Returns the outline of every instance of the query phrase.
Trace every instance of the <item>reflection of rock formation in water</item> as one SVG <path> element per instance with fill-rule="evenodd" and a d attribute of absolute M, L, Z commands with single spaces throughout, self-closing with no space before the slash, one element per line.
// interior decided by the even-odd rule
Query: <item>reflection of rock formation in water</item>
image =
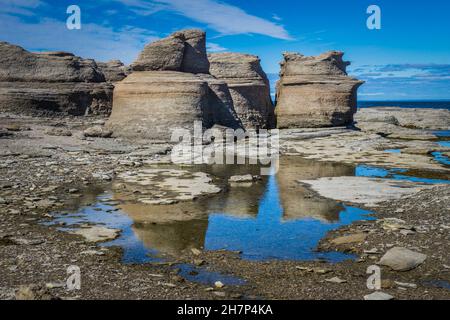
<path fill-rule="evenodd" d="M 315 197 L 312 192 L 306 188 L 301 186 L 298 181 L 304 179 L 316 179 L 321 177 L 354 176 L 354 168 L 345 165 L 334 163 L 329 163 L 307 160 L 297 157 L 282 157 L 280 160 L 280 165 L 277 177 L 279 188 L 280 199 L 284 210 L 284 219 L 288 220 L 309 217 L 317 218 L 322 220 L 335 221 L 339 219 L 339 212 L 342 211 L 342 205 L 332 200 Z"/>
<path fill-rule="evenodd" d="M 267 182 L 267 177 L 262 177 L 262 180 L 254 183 L 249 186 L 232 186 L 225 194 L 210 200 L 208 206 L 209 212 L 221 213 L 225 213 L 229 215 L 240 217 L 257 217 L 259 201 L 265 193 Z M 217 177 L 227 179 L 232 176 L 250 174 L 254 176 L 260 174 L 260 167 L 256 165 L 212 165 L 208 171 L 210 173 Z"/>
<path fill-rule="evenodd" d="M 195 220 L 181 221 L 163 224 L 157 224 L 135 223 L 132 228 L 137 237 L 143 242 L 145 246 L 173 256 L 177 256 L 184 251 L 193 248 L 203 248 L 208 224 L 208 219 Z"/>

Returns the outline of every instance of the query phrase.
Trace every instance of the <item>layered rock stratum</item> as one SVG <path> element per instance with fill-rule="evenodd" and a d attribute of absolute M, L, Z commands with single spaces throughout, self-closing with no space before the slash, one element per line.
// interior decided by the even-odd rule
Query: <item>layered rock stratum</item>
<path fill-rule="evenodd" d="M 233 101 L 226 82 L 216 78 L 209 74 L 209 64 L 206 53 L 206 36 L 204 32 L 196 29 L 179 31 L 166 38 L 147 45 L 137 59 L 132 65 L 133 73 L 122 81 L 116 84 L 114 92 L 114 103 L 112 113 L 107 125 L 113 130 L 115 135 L 128 138 L 139 138 L 166 141 L 170 140 L 175 129 L 193 129 L 195 120 L 201 122 L 203 128 L 210 128 L 216 124 L 234 128 L 240 128 L 241 124 L 234 110 Z"/>
<path fill-rule="evenodd" d="M 357 109 L 357 89 L 363 82 L 347 76 L 346 68 L 350 63 L 343 60 L 344 53 L 336 51 L 331 51 L 321 55 L 309 57 L 296 53 L 284 53 L 284 59 L 281 63 L 280 79 L 277 85 L 277 92 L 276 96 L 277 102 L 276 111 L 278 128 L 320 127 L 347 125 L 353 123 L 353 116 Z"/>
<path fill-rule="evenodd" d="M 32 53 L 27 51 L 20 47 L 4 42 L 0 42 L 0 111 L 12 112 L 22 114 L 44 114 L 57 113 L 68 115 L 103 114 L 108 115 L 111 109 L 113 86 L 107 79 L 102 71 L 94 60 L 80 58 L 70 53 L 62 52 L 54 52 Z M 118 80 L 120 76 L 113 77 Z M 110 65 L 110 70 L 115 69 Z"/>
<path fill-rule="evenodd" d="M 267 77 L 260 64 L 260 59 L 254 55 L 234 53 L 216 53 L 208 55 L 210 63 L 210 71 L 213 76 L 226 82 L 227 83 L 231 94 L 236 112 L 246 129 L 255 129 L 257 128 L 270 129 L 275 127 L 275 121 L 274 108 L 270 94 L 270 85 Z"/>

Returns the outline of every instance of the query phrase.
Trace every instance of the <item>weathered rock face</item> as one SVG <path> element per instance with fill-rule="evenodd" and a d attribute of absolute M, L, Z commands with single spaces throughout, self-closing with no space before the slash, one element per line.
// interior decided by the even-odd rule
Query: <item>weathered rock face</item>
<path fill-rule="evenodd" d="M 148 44 L 141 53 L 136 61 L 131 66 L 134 71 L 176 71 L 192 73 L 200 73 L 209 74 L 209 63 L 206 52 L 206 33 L 201 30 L 193 29 L 179 31 L 174 33 L 167 38 Z"/>
<path fill-rule="evenodd" d="M 97 62 L 98 67 L 104 75 L 106 81 L 109 82 L 114 83 L 122 80 L 131 72 L 130 68 L 126 66 L 119 60 L 110 60 L 112 61 L 104 62 Z"/>
<path fill-rule="evenodd" d="M 147 71 L 145 72 L 134 72 L 125 79 L 117 84 L 114 91 L 114 107 L 107 126 L 114 131 L 114 135 L 131 138 L 141 138 L 166 141 L 170 140 L 173 129 L 181 128 L 191 130 L 195 121 L 201 121 L 205 129 L 217 123 L 232 127 L 238 126 L 226 84 L 217 80 L 212 77 L 172 71 Z"/>
<path fill-rule="evenodd" d="M 187 30 L 174 33 L 169 38 L 158 41 L 146 46 L 136 62 L 132 64 L 134 72 L 121 82 L 117 83 L 114 92 L 114 104 L 112 113 L 107 125 L 113 130 L 115 136 L 167 141 L 171 138 L 174 129 L 185 129 L 192 130 L 195 121 L 201 121 L 203 128 L 209 128 L 217 124 L 233 128 L 240 128 L 241 124 L 234 110 L 232 98 L 227 85 L 223 80 L 217 79 L 209 74 L 209 64 L 206 53 L 205 32 L 197 30 Z"/>
<path fill-rule="evenodd" d="M 349 63 L 342 60 L 343 52 L 332 51 L 315 57 L 308 57 L 295 53 L 284 53 L 284 60 L 281 64 L 280 80 L 277 84 L 277 96 L 276 111 L 278 128 L 286 128 L 341 126 L 353 123 L 353 116 L 357 109 L 357 89 L 363 82 L 347 76 L 346 69 Z"/>
<path fill-rule="evenodd" d="M 184 41 L 185 40 L 173 37 L 168 38 L 153 42 L 147 45 L 141 53 L 138 58 L 131 66 L 133 71 L 181 71 L 181 67 L 183 59 L 184 49 Z"/>
<path fill-rule="evenodd" d="M 255 128 L 271 128 L 275 127 L 274 107 L 270 95 L 270 85 L 267 77 L 261 67 L 259 58 L 253 55 L 230 53 L 218 53 L 208 55 L 210 62 L 210 71 L 213 76 L 226 82 L 229 88 L 233 101 L 235 110 L 246 129 Z"/>
<path fill-rule="evenodd" d="M 72 54 L 63 52 L 50 52 L 35 54 L 13 45 L 0 41 L 0 110 L 9 112 L 25 114 L 37 114 L 58 113 L 76 115 L 83 115 L 87 113 L 102 114 L 108 114 L 111 108 L 113 86 L 106 82 L 105 76 L 98 67 L 94 60 L 88 60 L 77 57 Z"/>
<path fill-rule="evenodd" d="M 196 29 L 191 29 L 189 30 L 185 30 L 175 33 L 174 36 L 185 40 L 184 54 L 183 59 L 181 67 L 181 71 L 185 72 L 194 73 L 202 73 L 207 74 L 209 73 L 210 63 L 209 63 L 206 51 L 206 34 L 204 31 Z"/>

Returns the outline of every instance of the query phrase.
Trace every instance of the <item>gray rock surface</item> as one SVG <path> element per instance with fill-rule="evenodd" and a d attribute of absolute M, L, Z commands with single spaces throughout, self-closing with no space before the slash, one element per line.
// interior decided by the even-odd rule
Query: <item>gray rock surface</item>
<path fill-rule="evenodd" d="M 449 130 L 450 126 L 450 110 L 446 109 L 427 109 L 411 108 L 389 107 L 380 107 L 382 106 L 374 108 L 366 108 L 359 110 L 355 117 L 355 121 L 357 121 L 357 126 L 367 126 L 368 123 L 380 123 L 380 125 L 385 127 L 387 124 L 412 129 L 446 130 Z"/>
<path fill-rule="evenodd" d="M 66 115 L 83 115 L 87 113 L 96 114 L 108 114 L 111 108 L 113 86 L 107 82 L 104 75 L 93 60 L 79 58 L 70 53 L 60 52 L 31 53 L 20 47 L 0 41 L 0 111 L 11 112 L 21 114 L 53 114 L 58 113 Z"/>
<path fill-rule="evenodd" d="M 216 123 L 234 128 L 239 127 L 226 84 L 209 76 L 178 72 L 163 71 L 134 72 L 124 80 L 118 83 L 114 92 L 114 107 L 107 126 L 114 131 L 115 136 L 130 137 L 138 137 L 148 139 L 169 141 L 174 129 L 192 129 L 195 121 L 201 121 L 203 128 L 209 128 Z"/>
<path fill-rule="evenodd" d="M 174 33 L 168 37 L 148 44 L 140 54 L 138 58 L 131 66 L 134 71 L 176 71 L 192 73 L 198 73 L 209 74 L 209 64 L 206 52 L 206 32 L 196 29 L 190 29 L 188 30 L 182 30 Z"/>
<path fill-rule="evenodd" d="M 270 95 L 270 85 L 267 77 L 260 64 L 260 60 L 257 56 L 245 54 L 233 53 L 215 53 L 207 55 L 210 61 L 210 71 L 213 76 L 224 81 L 228 84 L 233 101 L 235 110 L 246 129 L 257 128 L 274 128 L 275 124 L 274 107 Z"/>
<path fill-rule="evenodd" d="M 309 57 L 296 53 L 284 53 L 284 59 L 281 63 L 280 79 L 277 85 L 277 106 L 276 111 L 278 128 L 322 127 L 347 125 L 353 123 L 353 116 L 356 111 L 357 89 L 363 82 L 348 76 L 345 69 L 350 63 L 343 60 L 343 52 L 331 51 L 315 57 Z"/>
<path fill-rule="evenodd" d="M 427 256 L 424 254 L 420 253 L 401 247 L 395 247 L 386 252 L 379 262 L 380 265 L 388 266 L 389 267 L 396 271 L 408 271 L 414 269 L 420 265 L 426 260 Z"/>
<path fill-rule="evenodd" d="M 112 61 L 104 62 L 97 62 L 97 64 L 100 69 L 104 75 L 106 81 L 109 82 L 114 83 L 122 80 L 131 72 L 130 68 L 126 66 L 119 60 L 110 60 Z"/>
<path fill-rule="evenodd" d="M 178 37 L 184 40 L 184 52 L 183 59 L 181 67 L 181 71 L 195 74 L 200 73 L 207 74 L 209 73 L 210 63 L 209 63 L 206 51 L 206 34 L 204 31 L 197 29 L 191 29 L 187 30 L 184 30 L 177 32 L 172 36 Z"/>
<path fill-rule="evenodd" d="M 147 45 L 141 53 L 138 58 L 131 66 L 133 71 L 181 71 L 181 66 L 183 61 L 184 47 L 185 47 L 184 40 L 177 37 L 171 37 L 153 42 Z"/>
<path fill-rule="evenodd" d="M 364 300 L 390 300 L 394 299 L 394 297 L 386 293 L 379 291 L 377 291 L 372 293 L 368 295 L 366 295 L 364 296 Z"/>

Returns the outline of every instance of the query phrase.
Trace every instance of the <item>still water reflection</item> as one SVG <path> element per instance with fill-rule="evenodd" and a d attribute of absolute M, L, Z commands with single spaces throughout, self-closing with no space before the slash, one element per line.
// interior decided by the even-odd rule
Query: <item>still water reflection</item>
<path fill-rule="evenodd" d="M 256 166 L 211 166 L 191 169 L 207 172 L 217 177 L 225 191 L 217 195 L 171 205 L 148 205 L 135 200 L 136 186 L 127 186 L 132 193 L 124 193 L 113 188 L 105 193 L 97 193 L 93 202 L 92 193 L 85 196 L 87 201 L 80 203 L 81 208 L 56 215 L 54 224 L 65 222 L 67 230 L 81 224 L 92 223 L 122 230 L 121 236 L 116 240 L 102 244 L 106 246 L 121 246 L 124 250 L 123 261 L 138 263 L 157 260 L 171 256 L 175 257 L 184 251 L 193 248 L 203 248 L 207 250 L 220 250 L 241 251 L 243 259 L 262 260 L 278 259 L 299 260 L 313 260 L 320 259 L 336 262 L 351 258 L 351 255 L 335 252 L 319 252 L 315 250 L 320 240 L 329 231 L 357 220 L 369 219 L 367 211 L 347 206 L 332 200 L 319 197 L 300 184 L 299 180 L 338 176 L 355 176 L 355 168 L 351 166 L 305 160 L 298 157 L 282 157 L 280 161 L 280 168 L 277 176 L 265 177 L 251 185 L 229 186 L 227 181 L 230 176 L 238 174 L 257 174 L 260 169 Z"/>

